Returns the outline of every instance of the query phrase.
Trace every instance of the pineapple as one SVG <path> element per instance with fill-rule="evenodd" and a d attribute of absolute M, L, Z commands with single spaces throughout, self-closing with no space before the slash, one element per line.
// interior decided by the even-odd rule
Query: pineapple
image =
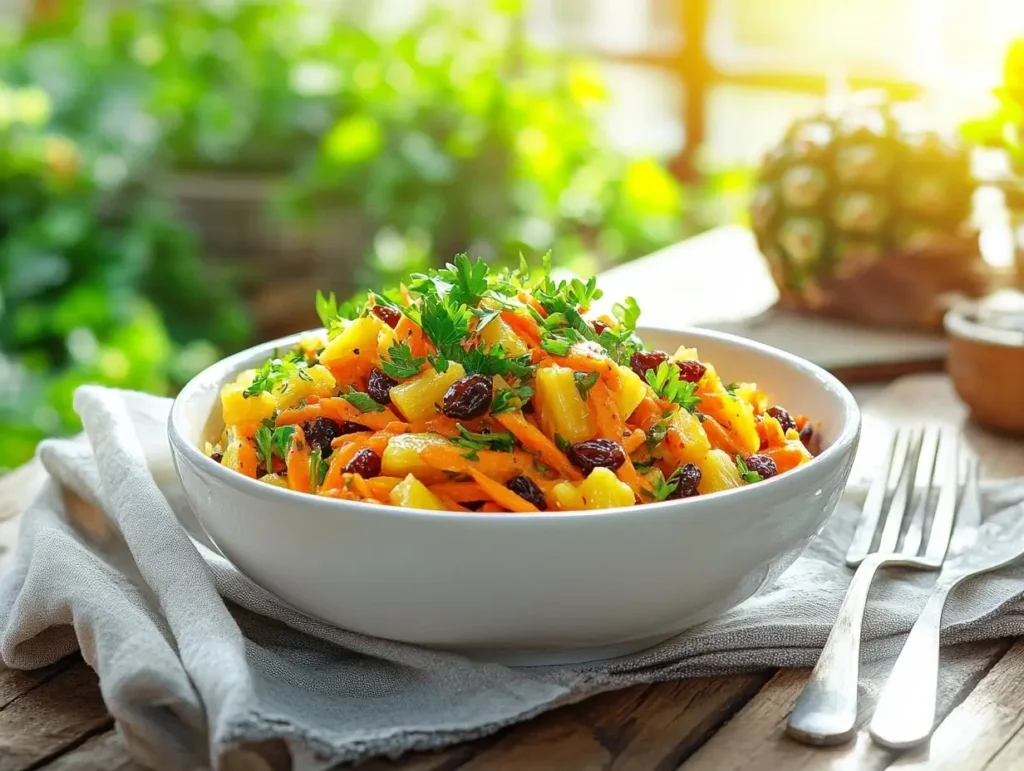
<path fill-rule="evenodd" d="M 365 353 L 370 350 L 377 351 L 386 350 L 395 339 L 393 330 L 375 315 L 369 315 L 348 322 L 344 329 L 334 339 L 329 342 L 320 355 L 319 361 L 336 373 L 343 371 L 345 367 L 358 362 L 366 362 Z"/>
<path fill-rule="evenodd" d="M 642 401 L 648 392 L 648 386 L 634 371 L 626 367 L 616 365 L 620 386 L 619 390 L 615 395 L 616 406 L 623 420 L 628 418 Z"/>
<path fill-rule="evenodd" d="M 273 388 L 272 392 L 276 400 L 277 410 L 284 410 L 295 406 L 312 396 L 325 397 L 333 396 L 337 387 L 337 383 L 331 371 L 321 365 L 316 365 L 303 369 L 297 369 Z"/>
<path fill-rule="evenodd" d="M 382 455 L 382 472 L 384 476 L 402 477 L 411 474 L 428 483 L 441 482 L 447 479 L 445 472 L 429 466 L 420 459 L 420 455 L 425 448 L 433 446 L 448 446 L 448 442 L 445 438 L 435 434 L 419 434 L 413 433 L 394 436 L 389 442 Z"/>
<path fill-rule="evenodd" d="M 413 422 L 422 422 L 437 417 L 445 392 L 456 381 L 465 376 L 465 371 L 461 364 L 451 361 L 446 371 L 441 374 L 431 367 L 412 379 L 393 387 L 390 394 L 393 403 L 407 420 Z"/>
<path fill-rule="evenodd" d="M 538 369 L 535 380 L 536 402 L 540 427 L 550 438 L 559 435 L 572 444 L 593 438 L 596 433 L 596 426 L 586 402 L 582 398 L 577 388 L 573 370 L 559 366 L 551 366 Z"/>
<path fill-rule="evenodd" d="M 758 244 L 767 259 L 785 304 L 878 320 L 913 313 L 916 317 L 906 323 L 932 323 L 938 293 L 972 287 L 978 280 L 968 278 L 980 263 L 976 237 L 967 225 L 975 183 L 971 174 L 967 152 L 931 131 L 913 129 L 898 108 L 873 95 L 864 95 L 841 110 L 826 112 L 797 122 L 763 161 L 752 205 L 752 223 Z M 922 308 L 874 311 L 870 306 L 879 302 L 865 285 L 866 300 L 842 303 L 843 282 L 871 275 L 876 292 L 878 284 L 903 283 L 916 289 Z M 936 256 L 937 269 L 922 267 L 915 273 L 876 266 L 909 255 Z M 902 290 L 895 287 L 884 302 L 898 305 Z"/>
<path fill-rule="evenodd" d="M 734 458 L 722 450 L 712 449 L 699 464 L 702 474 L 701 480 L 698 489 L 702 495 L 743 486 L 743 481 Z"/>
<path fill-rule="evenodd" d="M 253 373 L 250 371 L 239 376 L 237 381 L 224 387 L 221 392 L 222 416 L 226 426 L 243 426 L 254 432 L 260 423 L 273 415 L 277 404 L 275 399 L 271 394 L 264 392 L 254 396 L 246 396 L 245 391 L 252 383 Z"/>
<path fill-rule="evenodd" d="M 577 485 L 566 482 L 558 483 L 552 490 L 559 507 L 564 510 L 572 510 L 614 508 L 631 506 L 635 504 L 635 497 L 631 487 L 620 481 L 610 469 L 598 467 L 594 469 L 585 480 Z"/>
<path fill-rule="evenodd" d="M 500 318 L 495 318 L 486 325 L 480 333 L 480 339 L 489 347 L 501 345 L 509 357 L 517 357 L 528 353 L 529 349 L 519 336 L 514 332 L 508 324 Z"/>
<path fill-rule="evenodd" d="M 402 507 L 433 510 L 446 510 L 446 506 L 442 501 L 411 473 L 390 491 L 389 498 L 392 505 Z"/>

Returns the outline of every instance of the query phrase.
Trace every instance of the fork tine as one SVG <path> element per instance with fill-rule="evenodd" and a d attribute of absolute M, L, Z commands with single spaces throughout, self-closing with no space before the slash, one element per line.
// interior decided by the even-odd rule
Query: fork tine
<path fill-rule="evenodd" d="M 898 429 L 892 434 L 884 462 L 879 467 L 867 492 L 858 524 L 846 556 L 847 567 L 857 567 L 867 555 L 872 545 L 887 493 L 898 481 L 898 473 L 890 484 L 890 479 L 897 464 L 897 459 L 905 459 L 906 451 L 906 432 Z"/>
<path fill-rule="evenodd" d="M 898 461 L 899 475 L 893 497 L 886 516 L 879 545 L 877 551 L 884 554 L 895 552 L 906 510 L 910 501 L 914 480 L 914 472 L 920 452 L 922 438 L 920 430 L 907 430 L 908 437 L 905 454 Z"/>
<path fill-rule="evenodd" d="M 916 500 L 901 551 L 908 556 L 917 556 L 921 548 L 925 523 L 927 519 L 936 466 L 942 435 L 939 429 L 933 427 L 926 429 L 922 438 L 911 494 Z"/>
<path fill-rule="evenodd" d="M 955 437 L 946 432 L 940 451 L 938 471 L 940 488 L 939 496 L 924 557 L 928 561 L 939 565 L 943 560 L 949 547 L 954 525 L 959 487 L 958 461 L 959 443 Z"/>

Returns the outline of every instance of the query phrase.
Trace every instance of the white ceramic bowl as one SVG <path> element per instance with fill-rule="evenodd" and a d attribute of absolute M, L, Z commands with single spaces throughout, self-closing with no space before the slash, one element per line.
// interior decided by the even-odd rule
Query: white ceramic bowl
<path fill-rule="evenodd" d="M 611 657 L 642 649 L 725 611 L 770 585 L 819 531 L 839 501 L 853 461 L 860 425 L 859 409 L 849 391 L 824 370 L 789 354 L 729 335 L 701 330 L 678 332 L 647 330 L 641 336 L 653 347 L 672 351 L 685 341 L 716 366 L 725 380 L 754 380 L 777 402 L 821 422 L 824 451 L 810 464 L 750 487 L 687 500 L 612 510 L 534 514 L 479 514 L 410 510 L 310 496 L 256 482 L 220 466 L 201 452 L 202 441 L 220 434 L 219 389 L 234 374 L 295 343 L 299 335 L 260 345 L 221 361 L 194 378 L 175 400 L 168 423 L 174 458 L 189 501 L 212 540 L 243 573 L 300 610 L 356 632 L 517 664 L 576 662 Z"/>

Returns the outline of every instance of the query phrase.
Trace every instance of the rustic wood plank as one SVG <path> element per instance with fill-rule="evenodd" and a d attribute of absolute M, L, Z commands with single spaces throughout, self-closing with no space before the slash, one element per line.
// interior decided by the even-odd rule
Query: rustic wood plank
<path fill-rule="evenodd" d="M 461 767 L 490 743 L 491 739 L 483 739 L 476 742 L 457 745 L 449 749 L 432 752 L 413 753 L 396 761 L 385 759 L 376 759 L 358 767 L 362 771 L 453 771 Z"/>
<path fill-rule="evenodd" d="M 1021 695 L 1024 678 L 1024 641 L 1019 641 L 992 668 L 971 693 L 949 715 L 938 727 L 927 749 L 914 753 L 909 753 L 893 765 L 893 769 L 920 771 L 1007 771 L 1024 767 L 1024 700 Z"/>
<path fill-rule="evenodd" d="M 78 745 L 93 735 L 109 728 L 113 724 L 101 698 L 95 673 L 79 659 L 75 664 L 11 702 L 0 713 L 0 771 L 26 771 Z"/>
<path fill-rule="evenodd" d="M 68 657 L 49 666 L 33 670 L 17 670 L 11 669 L 0 663 L 0 711 L 22 696 L 51 679 L 75 663 L 77 657 Z"/>
<path fill-rule="evenodd" d="M 890 767 L 896 756 L 871 742 L 864 727 L 871 715 L 870 705 L 862 703 L 857 722 L 861 728 L 855 741 L 848 745 L 829 748 L 808 747 L 788 739 L 784 734 L 785 722 L 809 675 L 809 670 L 782 670 L 728 723 L 696 752 L 682 767 L 685 771 L 740 771 L 751 768 L 821 771 L 881 771 Z M 1010 641 L 1001 640 L 972 644 L 973 666 L 960 671 L 954 703 L 959 703 L 1002 657 L 1010 645 Z"/>
<path fill-rule="evenodd" d="M 458 768 L 462 771 L 514 769 L 614 769 L 618 771 L 645 771 L 674 768 L 700 745 L 706 737 L 740 708 L 768 679 L 769 673 L 702 679 L 635 687 L 601 695 L 576 705 L 557 710 L 526 724 L 509 729 L 492 745 Z"/>
<path fill-rule="evenodd" d="M 94 771 L 98 769 L 105 771 L 145 771 L 145 767 L 133 760 L 116 731 L 112 729 L 87 739 L 84 743 L 38 767 L 47 771 Z"/>

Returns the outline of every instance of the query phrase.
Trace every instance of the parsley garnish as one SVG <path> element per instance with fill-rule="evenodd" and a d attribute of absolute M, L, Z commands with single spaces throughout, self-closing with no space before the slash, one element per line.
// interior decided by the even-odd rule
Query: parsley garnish
<path fill-rule="evenodd" d="M 465 254 L 458 254 L 452 263 L 448 263 L 444 268 L 430 271 L 425 274 L 413 274 L 410 289 L 424 295 L 433 294 L 441 298 L 450 297 L 455 303 L 474 307 L 487 293 L 489 289 L 488 277 L 489 273 L 486 263 L 479 258 L 474 262 Z"/>
<path fill-rule="evenodd" d="M 736 455 L 735 460 L 741 476 L 744 481 L 748 483 L 754 483 L 762 481 L 762 478 L 756 471 L 752 471 L 747 465 L 744 459 L 740 455 Z"/>
<path fill-rule="evenodd" d="M 258 456 L 268 471 L 272 471 L 272 460 L 274 453 L 281 458 L 285 459 L 291 442 L 291 438 L 295 431 L 295 427 L 290 425 L 273 428 L 263 423 L 256 431 L 255 438 Z"/>
<path fill-rule="evenodd" d="M 573 376 L 577 390 L 583 400 L 587 399 L 590 391 L 597 382 L 600 375 L 596 372 L 585 373 L 581 372 L 574 372 Z"/>
<path fill-rule="evenodd" d="M 342 399 L 346 400 L 362 413 L 379 412 L 383 411 L 385 408 L 371 398 L 368 394 L 356 391 L 350 387 L 349 392 L 340 395 Z"/>
<path fill-rule="evenodd" d="M 392 345 L 387 352 L 388 359 L 381 357 L 381 368 L 386 374 L 395 379 L 403 379 L 412 377 L 418 374 L 426 361 L 426 357 L 413 357 L 410 346 L 405 342 Z"/>
<path fill-rule="evenodd" d="M 251 384 L 243 393 L 243 398 L 254 397 L 264 392 L 270 392 L 288 380 L 292 374 L 303 380 L 311 381 L 312 377 L 308 373 L 308 366 L 301 351 L 290 353 L 285 359 L 275 358 L 267 361 L 256 373 Z"/>
<path fill-rule="evenodd" d="M 648 432 L 646 441 L 648 448 L 652 450 L 658 446 L 666 437 L 668 430 L 668 420 L 662 419 L 652 426 Z"/>
<path fill-rule="evenodd" d="M 317 290 L 315 305 L 317 313 L 323 325 L 328 331 L 328 337 L 332 339 L 340 333 L 346 321 L 356 318 L 359 314 L 359 309 L 355 303 L 348 301 L 339 304 L 333 291 L 326 297 L 321 291 Z"/>
<path fill-rule="evenodd" d="M 491 415 L 497 415 L 514 410 L 522 409 L 523 405 L 534 395 L 533 389 L 528 386 L 523 386 L 518 388 L 505 388 L 498 390 L 494 397 L 491 407 Z"/>
<path fill-rule="evenodd" d="M 557 338 L 548 333 L 541 338 L 541 347 L 546 351 L 556 356 L 567 356 L 573 343 L 568 340 Z"/>
<path fill-rule="evenodd" d="M 558 449 L 563 452 L 568 452 L 571 448 L 571 443 L 561 435 L 556 432 L 554 436 L 554 441 Z"/>
<path fill-rule="evenodd" d="M 310 492 L 316 494 L 320 486 L 323 482 L 326 476 L 328 469 L 328 463 L 323 459 L 321 449 L 318 447 L 312 451 L 309 461 L 310 487 Z"/>
<path fill-rule="evenodd" d="M 695 393 L 698 384 L 679 379 L 680 370 L 676 364 L 662 361 L 657 370 L 646 370 L 646 381 L 661 398 L 678 405 L 689 412 L 693 412 L 702 400 Z"/>
<path fill-rule="evenodd" d="M 640 314 L 640 309 L 634 297 L 629 296 L 621 303 L 615 303 L 612 308 L 613 314 L 623 329 L 631 332 L 635 331 Z"/>
<path fill-rule="evenodd" d="M 479 460 L 478 451 L 483 450 L 490 450 L 506 452 L 511 452 L 514 448 L 515 437 L 510 433 L 475 433 L 468 430 L 461 424 L 457 423 L 456 426 L 460 434 L 459 437 L 450 438 L 450 442 L 467 450 L 462 456 L 473 461 Z"/>
<path fill-rule="evenodd" d="M 677 490 L 679 483 L 676 471 L 667 480 L 659 473 L 651 488 L 652 489 L 643 491 L 645 496 L 652 501 L 663 501 L 670 497 Z"/>

